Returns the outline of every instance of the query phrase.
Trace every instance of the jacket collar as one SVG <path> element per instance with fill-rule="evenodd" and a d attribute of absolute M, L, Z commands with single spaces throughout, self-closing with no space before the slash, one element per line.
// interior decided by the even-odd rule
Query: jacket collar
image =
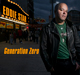
<path fill-rule="evenodd" d="M 67 19 L 65 20 L 67 21 L 65 21 L 68 26 L 70 27 L 74 24 L 72 22 Z M 55 23 L 55 17 L 51 22 L 52 23 L 50 24 Z M 51 25 L 52 28 L 54 25 Z"/>
<path fill-rule="evenodd" d="M 51 32 L 54 33 L 58 33 L 59 35 L 59 33 L 55 25 L 55 18 L 50 22 L 49 26 L 50 24 Z M 66 18 L 66 22 L 65 20 L 67 26 L 71 27 L 73 25 L 72 22 L 67 19 Z"/>

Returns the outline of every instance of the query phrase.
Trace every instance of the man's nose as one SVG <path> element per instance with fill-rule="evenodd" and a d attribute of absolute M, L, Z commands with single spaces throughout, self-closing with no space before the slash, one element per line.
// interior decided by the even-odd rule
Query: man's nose
<path fill-rule="evenodd" d="M 63 10 L 63 14 L 66 14 L 68 12 L 64 11 Z"/>
<path fill-rule="evenodd" d="M 63 13 L 64 14 L 66 14 L 65 10 Z"/>

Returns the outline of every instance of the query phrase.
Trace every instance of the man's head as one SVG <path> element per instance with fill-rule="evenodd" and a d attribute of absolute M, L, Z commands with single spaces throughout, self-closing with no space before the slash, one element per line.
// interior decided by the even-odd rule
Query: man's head
<path fill-rule="evenodd" d="M 66 17 L 67 19 L 68 10 L 68 6 L 64 3 L 60 3 L 56 5 L 55 8 L 55 18 L 60 21 L 65 21 Z"/>

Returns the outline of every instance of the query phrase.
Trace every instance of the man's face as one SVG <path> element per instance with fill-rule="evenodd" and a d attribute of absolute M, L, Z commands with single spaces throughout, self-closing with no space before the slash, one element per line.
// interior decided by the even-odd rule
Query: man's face
<path fill-rule="evenodd" d="M 57 18 L 62 21 L 66 21 L 65 20 L 67 17 L 68 12 L 68 8 L 66 4 L 60 4 L 56 13 L 56 18 Z"/>

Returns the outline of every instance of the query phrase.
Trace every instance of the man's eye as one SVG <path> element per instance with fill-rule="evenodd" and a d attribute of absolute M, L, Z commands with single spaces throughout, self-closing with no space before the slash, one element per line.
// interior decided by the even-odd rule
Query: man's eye
<path fill-rule="evenodd" d="M 63 9 L 59 9 L 62 11 L 63 11 Z"/>

